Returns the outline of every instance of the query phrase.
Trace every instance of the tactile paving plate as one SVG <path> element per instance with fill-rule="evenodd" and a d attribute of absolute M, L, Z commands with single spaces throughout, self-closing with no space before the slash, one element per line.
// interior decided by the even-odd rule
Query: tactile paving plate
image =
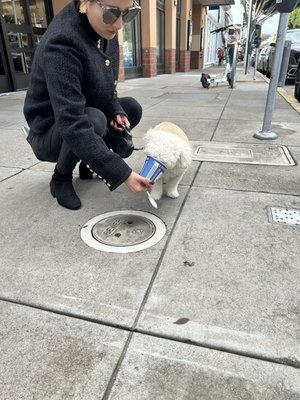
<path fill-rule="evenodd" d="M 294 226 L 300 226 L 300 210 L 295 209 L 291 209 L 274 207 L 268 207 L 268 213 L 269 221 L 272 223 L 277 223 L 289 225 Z"/>

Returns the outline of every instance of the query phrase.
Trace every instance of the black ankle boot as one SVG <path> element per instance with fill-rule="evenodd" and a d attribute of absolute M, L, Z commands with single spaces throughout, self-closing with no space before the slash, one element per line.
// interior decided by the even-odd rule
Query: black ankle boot
<path fill-rule="evenodd" d="M 53 197 L 56 198 L 58 203 L 62 206 L 69 209 L 74 210 L 81 208 L 81 202 L 79 198 L 76 193 L 72 184 L 72 175 L 67 175 L 61 174 L 56 170 L 55 170 L 52 178 L 50 184 L 50 191 Z"/>
<path fill-rule="evenodd" d="M 79 166 L 79 175 L 80 179 L 85 180 L 89 180 L 93 179 L 93 172 L 88 168 L 87 167 L 82 161 Z"/>

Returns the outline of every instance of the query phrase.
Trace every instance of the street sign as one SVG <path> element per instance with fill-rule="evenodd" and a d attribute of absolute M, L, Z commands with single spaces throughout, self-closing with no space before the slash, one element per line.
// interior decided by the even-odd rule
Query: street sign
<path fill-rule="evenodd" d="M 276 0 L 276 8 L 278 12 L 283 13 L 288 13 L 292 11 L 296 8 L 299 3 L 299 0 Z"/>
<path fill-rule="evenodd" d="M 259 24 L 255 24 L 255 28 L 253 36 L 253 38 L 252 42 L 255 48 L 259 48 L 261 43 L 261 25 Z"/>

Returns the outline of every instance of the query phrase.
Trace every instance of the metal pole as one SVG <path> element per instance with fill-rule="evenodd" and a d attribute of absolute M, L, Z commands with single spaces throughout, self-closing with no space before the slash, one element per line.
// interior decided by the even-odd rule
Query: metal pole
<path fill-rule="evenodd" d="M 244 64 L 245 70 L 245 74 L 249 73 L 248 72 L 248 67 L 249 61 L 248 63 L 249 53 L 250 35 L 252 18 L 253 4 L 253 0 L 250 0 L 248 14 L 248 19 L 247 32 L 247 36 L 245 54 L 245 60 Z"/>
<path fill-rule="evenodd" d="M 254 134 L 254 137 L 260 139 L 276 139 L 278 135 L 270 130 L 275 103 L 276 98 L 277 88 L 281 66 L 285 40 L 288 23 L 288 13 L 280 13 L 280 17 L 277 35 L 277 38 L 274 58 L 269 86 L 262 130 Z"/>
<path fill-rule="evenodd" d="M 283 57 L 282 62 L 281 69 L 280 73 L 278 86 L 280 87 L 285 86 L 285 82 L 286 80 L 289 63 L 292 42 L 289 40 L 285 42 L 283 54 Z"/>
<path fill-rule="evenodd" d="M 254 67 L 253 80 L 256 80 L 256 75 L 258 60 L 258 48 L 256 48 L 255 61 Z"/>

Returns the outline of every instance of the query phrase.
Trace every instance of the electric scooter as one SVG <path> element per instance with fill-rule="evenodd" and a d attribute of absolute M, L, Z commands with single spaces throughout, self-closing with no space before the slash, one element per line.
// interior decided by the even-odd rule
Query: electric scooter
<path fill-rule="evenodd" d="M 226 66 L 225 71 L 221 74 L 211 76 L 208 74 L 202 73 L 200 81 L 201 81 L 203 87 L 207 89 L 214 83 L 217 87 L 221 83 L 227 82 L 230 88 L 234 88 L 235 84 L 236 73 L 237 57 L 237 44 L 231 44 L 227 43 L 224 33 L 228 28 L 228 35 L 230 36 L 234 34 L 235 30 L 234 28 L 230 29 L 233 25 L 227 25 L 229 26 L 222 27 L 215 30 L 211 31 L 211 33 L 221 33 L 222 41 L 225 51 L 225 56 Z"/>

